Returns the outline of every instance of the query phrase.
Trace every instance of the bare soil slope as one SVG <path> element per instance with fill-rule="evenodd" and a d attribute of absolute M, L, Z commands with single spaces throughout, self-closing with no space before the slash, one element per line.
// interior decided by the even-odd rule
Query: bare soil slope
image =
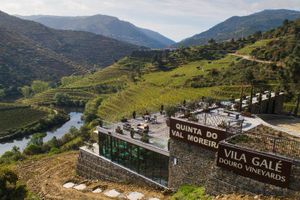
<path fill-rule="evenodd" d="M 96 199 L 101 199 L 105 200 L 111 198 L 105 197 L 103 193 L 95 194 L 91 192 L 94 188 L 100 187 L 109 190 L 115 189 L 120 192 L 126 195 L 130 192 L 139 192 L 144 194 L 147 199 L 155 197 L 162 200 L 168 198 L 159 191 L 149 188 L 142 187 L 135 185 L 113 183 L 105 181 L 88 181 L 80 177 L 76 176 L 75 170 L 78 152 L 70 152 L 62 154 L 26 161 L 17 166 L 17 170 L 21 179 L 26 183 L 28 188 L 42 199 L 63 199 L 82 200 L 87 199 L 91 200 Z M 63 187 L 63 184 L 69 181 L 77 183 L 85 183 L 87 186 L 86 190 L 80 191 L 73 189 L 67 189 Z"/>

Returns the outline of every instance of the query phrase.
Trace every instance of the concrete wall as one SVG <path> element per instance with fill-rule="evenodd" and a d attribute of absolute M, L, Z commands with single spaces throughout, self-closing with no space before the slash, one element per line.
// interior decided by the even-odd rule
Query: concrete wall
<path fill-rule="evenodd" d="M 287 189 L 268 184 L 257 181 L 246 177 L 240 176 L 236 174 L 231 171 L 226 170 L 216 166 L 215 165 L 210 176 L 206 184 L 206 192 L 209 194 L 214 195 L 235 193 L 246 194 L 259 194 L 290 197 L 295 197 L 296 199 L 300 199 L 300 165 L 293 165 L 290 181 L 290 185 L 289 189 Z"/>
<path fill-rule="evenodd" d="M 206 181 L 208 176 L 211 172 L 215 163 L 215 152 L 208 150 L 202 148 L 197 146 L 188 144 L 178 140 L 170 139 L 170 153 L 169 176 L 169 188 L 174 189 L 178 189 L 181 185 L 185 184 L 196 185 L 204 185 Z M 177 165 L 174 164 L 174 157 L 177 161 Z"/>
<path fill-rule="evenodd" d="M 147 178 L 137 175 L 137 174 L 118 165 L 104 158 L 87 151 L 80 149 L 80 151 L 76 169 L 78 175 L 86 178 L 95 180 L 99 179 L 116 182 L 130 183 L 134 183 L 140 185 L 153 187 L 159 189 L 166 189 Z"/>

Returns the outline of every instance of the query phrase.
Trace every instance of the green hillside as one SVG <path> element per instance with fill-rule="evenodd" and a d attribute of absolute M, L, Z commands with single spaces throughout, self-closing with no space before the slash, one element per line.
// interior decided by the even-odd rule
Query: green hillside
<path fill-rule="evenodd" d="M 68 94 L 73 101 L 82 101 L 86 102 L 98 97 L 98 100 L 91 104 L 97 107 L 92 109 L 99 117 L 109 121 L 114 121 L 126 116 L 130 116 L 134 110 L 139 114 L 146 111 L 157 111 L 162 104 L 166 106 L 175 105 L 185 100 L 192 101 L 200 98 L 204 96 L 222 100 L 240 96 L 242 86 L 246 89 L 244 94 L 250 93 L 250 86 L 254 85 L 256 93 L 263 90 L 285 90 L 288 92 L 289 108 L 293 103 L 296 89 L 284 87 L 281 71 L 287 71 L 283 74 L 292 74 L 296 76 L 300 74 L 296 71 L 291 71 L 291 67 L 282 67 L 286 65 L 276 65 L 276 61 L 262 60 L 256 60 L 254 53 L 259 49 L 269 49 L 269 45 L 275 44 L 280 39 L 289 41 L 290 45 L 297 46 L 298 40 L 288 40 L 298 35 L 288 27 L 289 32 L 283 37 L 279 35 L 288 26 L 298 28 L 297 22 L 293 23 L 291 22 L 275 30 L 276 34 L 272 36 L 270 31 L 262 35 L 255 34 L 247 39 L 233 40 L 222 43 L 218 43 L 211 41 L 208 45 L 195 47 L 180 48 L 174 51 L 143 51 L 133 53 L 131 57 L 127 57 L 106 68 L 85 76 L 63 78 L 61 86 L 22 101 L 29 104 L 55 103 L 53 99 L 56 93 L 60 92 Z M 292 54 L 279 61 L 286 63 Z M 289 79 L 294 85 L 297 84 L 296 79 Z"/>
<path fill-rule="evenodd" d="M 229 99 L 233 93 L 238 98 L 240 91 L 240 86 L 224 86 L 197 88 L 192 87 L 190 80 L 199 75 L 209 74 L 213 68 L 227 68 L 233 63 L 238 62 L 238 58 L 229 55 L 218 60 L 212 61 L 202 60 L 190 62 L 175 68 L 171 70 L 163 71 L 159 69 L 149 62 L 140 62 L 145 65 L 140 70 L 141 75 L 137 75 L 129 66 L 136 61 L 134 58 L 127 58 L 109 67 L 99 71 L 92 75 L 89 75 L 79 80 L 59 88 L 50 90 L 35 96 L 31 99 L 23 100 L 24 103 L 54 103 L 53 98 L 56 92 L 64 92 L 70 95 L 73 100 L 85 100 L 92 99 L 97 96 L 104 97 L 102 103 L 98 109 L 98 115 L 105 119 L 110 121 L 119 119 L 124 116 L 129 116 L 134 111 L 140 112 L 149 111 L 154 111 L 158 110 L 161 104 L 168 105 L 175 105 L 184 100 L 195 100 L 203 96 L 207 96 L 222 99 Z M 71 91 L 78 91 L 79 95 L 81 91 L 82 96 L 77 98 L 69 93 Z M 97 88 L 105 88 L 105 90 L 97 90 Z M 85 94 L 95 94 L 89 96 Z M 107 87 L 102 87 L 107 84 Z"/>
<path fill-rule="evenodd" d="M 134 51 L 144 48 L 92 33 L 79 31 L 61 30 L 52 29 L 33 21 L 23 20 L 0 11 L 0 98 L 13 99 L 17 97 L 20 93 L 18 88 L 22 86 L 31 84 L 35 80 L 41 80 L 51 82 L 54 86 L 64 76 L 86 74 L 99 68 L 103 68 L 113 63 L 117 60 L 129 55 Z"/>
<path fill-rule="evenodd" d="M 228 67 L 230 63 L 234 62 L 236 60 L 231 56 L 213 62 L 205 61 L 200 61 L 192 62 L 186 65 L 181 66 L 171 71 L 165 72 L 156 72 L 143 75 L 141 81 L 136 84 L 130 83 L 126 89 L 105 99 L 102 103 L 98 110 L 98 115 L 107 120 L 115 120 L 119 119 L 123 116 L 130 116 L 133 111 L 141 112 L 150 111 L 157 111 L 160 107 L 160 105 L 176 105 L 184 100 L 190 101 L 198 99 L 203 96 L 208 96 L 220 99 L 230 97 L 230 95 L 225 94 L 221 95 L 217 92 L 223 89 L 220 87 L 213 87 L 193 88 L 187 81 L 195 76 L 208 73 L 213 67 Z"/>

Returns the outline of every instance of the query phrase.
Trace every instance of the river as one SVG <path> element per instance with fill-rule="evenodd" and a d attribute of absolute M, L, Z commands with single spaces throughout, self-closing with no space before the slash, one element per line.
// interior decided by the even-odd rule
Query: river
<path fill-rule="evenodd" d="M 55 136 L 56 138 L 60 138 L 69 131 L 69 130 L 72 126 L 78 128 L 80 128 L 83 124 L 83 120 L 81 119 L 82 115 L 83 115 L 82 110 L 74 110 L 69 112 L 70 120 L 65 123 L 61 126 L 47 132 L 45 133 L 47 134 L 43 141 L 46 142 L 50 140 Z M 19 147 L 22 152 L 27 145 L 30 140 L 31 136 L 28 136 L 21 139 L 17 139 L 5 142 L 6 143 L 0 143 L 0 155 L 1 155 L 5 152 L 10 150 L 15 146 Z"/>

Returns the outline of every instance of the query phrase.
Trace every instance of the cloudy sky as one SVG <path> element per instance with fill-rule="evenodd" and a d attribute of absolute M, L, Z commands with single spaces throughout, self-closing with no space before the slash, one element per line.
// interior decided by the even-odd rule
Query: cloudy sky
<path fill-rule="evenodd" d="M 177 41 L 203 31 L 231 16 L 236 15 L 241 16 L 246 15 L 266 9 L 274 9 L 283 8 L 287 9 L 300 10 L 300 0 L 0 0 L 0 10 L 10 14 L 29 15 L 35 15 L 40 14 L 49 15 L 76 16 L 100 14 L 115 16 L 123 20 L 129 21 L 138 26 L 151 29 L 159 32 Z"/>

